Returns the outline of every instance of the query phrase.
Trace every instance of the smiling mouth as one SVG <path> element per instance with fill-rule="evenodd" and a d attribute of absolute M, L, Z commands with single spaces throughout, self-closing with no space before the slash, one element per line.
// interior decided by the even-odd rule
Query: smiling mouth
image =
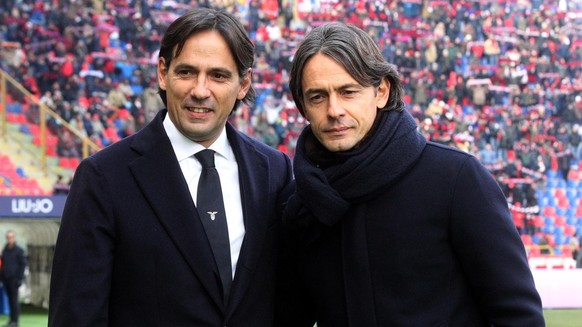
<path fill-rule="evenodd" d="M 207 108 L 191 107 L 186 107 L 184 108 L 190 112 L 197 113 L 207 113 L 213 111 Z"/>

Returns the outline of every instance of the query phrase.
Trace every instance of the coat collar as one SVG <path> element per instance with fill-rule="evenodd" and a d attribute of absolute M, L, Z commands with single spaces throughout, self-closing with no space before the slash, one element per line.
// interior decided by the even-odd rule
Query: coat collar
<path fill-rule="evenodd" d="M 148 126 L 140 131 L 131 147 L 142 156 L 130 163 L 129 168 L 160 222 L 192 270 L 207 290 L 210 296 L 218 306 L 222 307 L 221 293 L 214 275 L 218 273 L 213 265 L 207 264 L 213 261 L 212 253 L 197 212 L 169 140 L 162 126 L 163 118 L 167 112 L 165 110 L 160 112 Z"/>
<path fill-rule="evenodd" d="M 197 211 L 189 193 L 187 184 L 181 172 L 178 161 L 163 127 L 163 119 L 168 111 L 162 110 L 146 128 L 139 132 L 140 136 L 135 138 L 131 148 L 142 155 L 130 164 L 129 168 L 155 212 L 160 222 L 194 273 L 204 286 L 217 306 L 225 310 L 217 280 L 218 272 L 215 266 L 207 264 L 214 261 L 211 249 Z M 238 164 L 242 201 L 243 214 L 246 232 L 239 257 L 235 278 L 232 287 L 230 301 L 226 315 L 232 314 L 243 299 L 259 259 L 268 223 L 268 215 L 262 210 L 266 201 L 275 201 L 268 197 L 268 163 L 266 155 L 256 149 L 252 141 L 228 124 L 226 126 L 228 139 L 232 147 Z"/>

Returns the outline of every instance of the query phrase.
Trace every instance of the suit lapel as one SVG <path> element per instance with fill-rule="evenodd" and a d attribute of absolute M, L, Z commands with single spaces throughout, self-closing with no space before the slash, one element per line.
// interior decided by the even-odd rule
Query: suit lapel
<path fill-rule="evenodd" d="M 223 308 L 222 296 L 216 279 L 218 274 L 214 264 L 208 264 L 214 262 L 211 249 L 196 209 L 169 140 L 163 128 L 162 122 L 164 116 L 161 112 L 152 123 L 142 130 L 142 136 L 136 139 L 132 147 L 143 155 L 131 163 L 129 167 L 136 180 L 160 222 L 194 273 L 219 307 Z"/>
<path fill-rule="evenodd" d="M 268 196 L 269 182 L 268 173 L 269 169 L 266 156 L 260 152 L 249 142 L 244 139 L 227 123 L 227 130 L 229 141 L 234 151 L 239 169 L 243 214 L 245 225 L 245 237 L 241 248 L 227 312 L 230 315 L 242 300 L 247 289 L 261 253 L 261 249 L 264 241 L 268 222 L 268 214 L 260 208 L 266 209 L 265 202 L 272 201 Z"/>

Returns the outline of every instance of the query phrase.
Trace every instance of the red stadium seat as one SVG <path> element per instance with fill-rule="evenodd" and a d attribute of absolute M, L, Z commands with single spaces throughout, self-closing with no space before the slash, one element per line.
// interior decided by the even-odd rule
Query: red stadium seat
<path fill-rule="evenodd" d="M 534 219 L 534 227 L 536 228 L 540 228 L 545 226 L 545 222 L 543 217 L 539 215 L 535 215 L 533 219 Z"/>
<path fill-rule="evenodd" d="M 554 219 L 554 224 L 557 226 L 562 227 L 566 225 L 566 221 L 565 217 L 560 216 L 556 216 L 555 221 Z"/>
<path fill-rule="evenodd" d="M 527 234 L 522 234 L 521 236 L 522 242 L 523 240 L 524 245 L 532 245 L 535 243 L 533 243 L 531 235 Z"/>
<path fill-rule="evenodd" d="M 552 206 L 545 206 L 543 210 L 543 215 L 547 217 L 554 217 L 556 214 L 556 208 Z"/>

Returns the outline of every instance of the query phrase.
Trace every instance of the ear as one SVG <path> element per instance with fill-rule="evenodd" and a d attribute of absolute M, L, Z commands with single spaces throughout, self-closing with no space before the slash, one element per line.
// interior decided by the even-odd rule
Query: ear
<path fill-rule="evenodd" d="M 376 94 L 377 107 L 378 109 L 383 108 L 385 107 L 388 101 L 390 92 L 390 83 L 388 79 L 384 78 L 379 86 L 378 86 Z"/>
<path fill-rule="evenodd" d="M 166 90 L 166 80 L 168 68 L 166 67 L 165 60 L 164 58 L 160 57 L 158 60 L 157 70 L 158 82 L 160 89 L 165 90 Z"/>
<path fill-rule="evenodd" d="M 238 93 L 237 98 L 239 100 L 243 100 L 251 86 L 252 80 L 252 68 L 249 68 L 244 76 L 241 76 L 241 88 Z"/>

